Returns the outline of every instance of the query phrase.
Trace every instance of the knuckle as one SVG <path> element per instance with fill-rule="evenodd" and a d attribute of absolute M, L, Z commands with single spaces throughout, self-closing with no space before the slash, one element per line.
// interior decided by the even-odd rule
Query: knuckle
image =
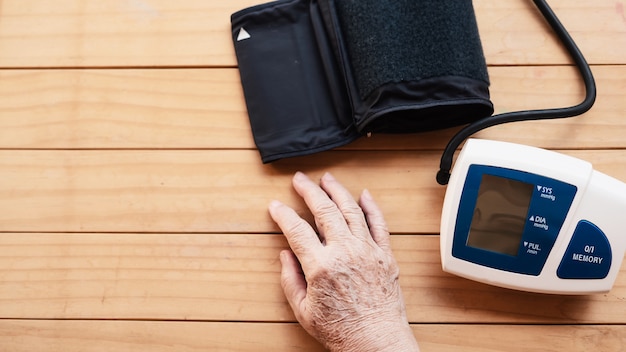
<path fill-rule="evenodd" d="M 291 293 L 291 292 L 295 291 L 295 285 L 296 285 L 291 278 L 287 275 L 283 274 L 280 280 L 283 291 L 287 294 Z"/>
<path fill-rule="evenodd" d="M 389 234 L 389 231 L 387 225 L 384 223 L 380 223 L 376 222 L 378 223 L 372 224 L 370 226 L 371 230 L 377 233 L 384 234 Z"/>
<path fill-rule="evenodd" d="M 308 223 L 304 220 L 295 221 L 287 225 L 284 231 L 288 238 L 291 247 L 294 252 L 299 253 L 305 251 L 307 248 L 305 239 L 309 235 L 310 227 Z"/>
<path fill-rule="evenodd" d="M 363 218 L 363 212 L 362 210 L 356 203 L 352 202 L 344 202 L 340 207 L 345 217 L 348 217 L 360 219 Z"/>
<path fill-rule="evenodd" d="M 362 210 L 358 205 L 349 203 L 341 208 L 343 216 L 348 225 L 353 231 L 357 231 L 362 234 L 368 232 L 368 228 L 365 216 Z"/>
<path fill-rule="evenodd" d="M 291 235 L 296 236 L 305 234 L 309 229 L 309 224 L 304 220 L 300 218 L 287 222 L 284 226 L 284 232 L 285 232 Z"/>
<path fill-rule="evenodd" d="M 321 202 L 323 203 L 316 204 L 312 210 L 313 211 L 315 216 L 320 218 L 321 219 L 331 218 L 338 214 L 339 210 L 335 204 L 331 202 Z"/>

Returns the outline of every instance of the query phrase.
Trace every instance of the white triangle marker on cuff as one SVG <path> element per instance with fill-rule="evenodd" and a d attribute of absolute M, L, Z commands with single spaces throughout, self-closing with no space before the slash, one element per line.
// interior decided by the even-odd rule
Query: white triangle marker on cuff
<path fill-rule="evenodd" d="M 237 37 L 237 41 L 240 41 L 245 40 L 251 38 L 251 35 L 242 27 L 239 32 L 239 33 Z"/>

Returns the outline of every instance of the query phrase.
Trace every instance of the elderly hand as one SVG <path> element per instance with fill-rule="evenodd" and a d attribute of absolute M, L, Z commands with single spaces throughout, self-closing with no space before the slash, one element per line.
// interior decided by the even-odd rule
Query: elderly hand
<path fill-rule="evenodd" d="M 305 330 L 332 351 L 419 351 L 418 347 L 407 321 L 403 299 L 398 281 L 399 269 L 391 251 L 389 234 L 381 212 L 368 191 L 363 191 L 358 204 L 348 191 L 329 174 L 324 175 L 319 186 L 302 173 L 296 173 L 293 179 L 293 185 L 298 194 L 302 197 L 313 214 L 317 231 L 291 208 L 275 200 L 269 206 L 270 214 L 286 236 L 292 251 L 285 250 L 280 253 L 282 268 L 281 281 L 286 297 L 298 320 Z"/>

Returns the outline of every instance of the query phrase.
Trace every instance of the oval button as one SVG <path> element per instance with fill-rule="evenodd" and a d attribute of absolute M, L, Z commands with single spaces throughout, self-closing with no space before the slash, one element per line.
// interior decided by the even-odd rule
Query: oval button
<path fill-rule="evenodd" d="M 585 220 L 581 220 L 578 224 L 575 230 L 566 252 L 557 271 L 558 277 L 564 279 L 602 279 L 607 276 L 611 266 L 612 258 L 612 253 L 609 241 L 604 233 L 594 224 Z"/>

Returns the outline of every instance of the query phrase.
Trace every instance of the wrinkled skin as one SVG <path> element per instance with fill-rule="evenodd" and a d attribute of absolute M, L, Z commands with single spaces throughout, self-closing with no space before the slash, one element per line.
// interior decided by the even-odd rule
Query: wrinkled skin
<path fill-rule="evenodd" d="M 315 218 L 315 229 L 291 208 L 275 200 L 269 206 L 270 214 L 286 236 L 292 250 L 282 250 L 280 257 L 282 266 L 281 283 L 288 301 L 297 319 L 305 330 L 331 351 L 419 351 L 418 347 L 407 321 L 402 295 L 398 281 L 399 269 L 391 251 L 389 234 L 381 212 L 368 191 L 364 191 L 357 203 L 348 191 L 330 174 L 324 174 L 319 186 L 302 173 L 296 173 L 293 179 L 293 187 L 304 200 Z"/>

